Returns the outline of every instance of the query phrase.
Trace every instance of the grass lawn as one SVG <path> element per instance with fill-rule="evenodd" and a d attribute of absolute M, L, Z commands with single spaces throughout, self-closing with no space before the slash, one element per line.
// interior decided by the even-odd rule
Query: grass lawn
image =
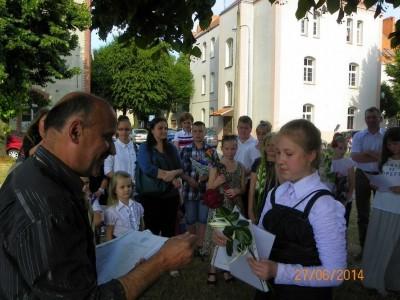
<path fill-rule="evenodd" d="M 212 300 L 216 299 L 220 300 L 227 299 L 243 300 L 252 299 L 254 291 L 251 287 L 237 280 L 226 284 L 223 279 L 222 274 L 218 274 L 218 281 L 216 286 L 208 286 L 206 283 L 209 259 L 202 260 L 196 257 L 190 265 L 182 270 L 179 277 L 174 278 L 166 274 L 149 289 L 140 299 L 151 300 L 164 300 L 168 299 L 179 300 Z M 394 295 L 383 297 L 373 291 L 368 290 L 363 287 L 360 281 L 345 281 L 340 287 L 336 288 L 334 294 L 336 300 L 391 300 L 400 299 L 400 295 Z M 354 256 L 360 251 L 358 240 L 358 234 L 356 221 L 355 204 L 354 203 L 349 226 L 348 237 L 348 269 L 360 268 L 360 262 L 354 260 Z M 0 157 L 0 184 L 2 184 L 9 168 L 14 162 L 7 158 Z"/>

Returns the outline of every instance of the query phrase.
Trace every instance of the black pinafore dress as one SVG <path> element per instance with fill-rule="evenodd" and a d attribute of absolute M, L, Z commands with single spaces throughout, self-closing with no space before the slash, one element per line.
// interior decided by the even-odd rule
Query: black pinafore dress
<path fill-rule="evenodd" d="M 293 207 L 289 207 L 275 203 L 275 196 L 276 188 L 273 188 L 270 199 L 272 207 L 265 215 L 262 221 L 263 227 L 268 231 L 276 235 L 274 244 L 271 251 L 270 258 L 273 261 L 288 264 L 299 264 L 305 267 L 310 266 L 320 266 L 321 262 L 314 237 L 313 230 L 308 218 L 309 213 L 312 207 L 319 197 L 326 195 L 333 195 L 327 190 L 316 190 L 306 196 Z M 306 287 L 294 285 L 286 285 L 276 284 L 271 281 L 273 291 L 265 294 L 264 299 L 295 300 L 328 300 L 332 299 L 332 288 L 328 287 Z M 300 204 L 309 198 L 311 197 L 306 206 L 303 212 L 296 209 Z"/>

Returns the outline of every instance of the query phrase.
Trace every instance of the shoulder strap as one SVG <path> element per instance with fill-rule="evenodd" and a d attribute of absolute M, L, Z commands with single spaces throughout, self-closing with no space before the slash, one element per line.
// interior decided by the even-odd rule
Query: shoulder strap
<path fill-rule="evenodd" d="M 328 190 L 324 189 L 320 190 L 317 190 L 307 204 L 303 212 L 303 216 L 307 218 L 309 214 L 311 209 L 316 201 L 322 196 L 329 195 L 333 197 L 335 196 Z"/>
<path fill-rule="evenodd" d="M 275 205 L 275 193 L 278 187 L 274 187 L 271 191 L 270 200 L 272 207 L 276 206 Z"/>

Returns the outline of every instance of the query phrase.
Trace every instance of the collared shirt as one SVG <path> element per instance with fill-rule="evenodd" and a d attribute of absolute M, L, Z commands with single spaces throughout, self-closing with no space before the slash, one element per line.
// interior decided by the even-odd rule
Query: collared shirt
<path fill-rule="evenodd" d="M 253 164 L 256 159 L 261 156 L 260 151 L 256 148 L 257 142 L 257 141 L 254 137 L 250 136 L 251 137 L 244 142 L 241 142 L 239 138 L 238 139 L 238 148 L 235 156 L 235 160 L 240 162 L 245 167 L 246 171 L 246 172 L 250 171 Z"/>
<path fill-rule="evenodd" d="M 130 141 L 126 144 L 117 139 L 114 143 L 115 144 L 116 154 L 114 155 L 110 155 L 105 159 L 104 164 L 104 172 L 106 175 L 111 172 L 121 171 L 125 171 L 131 175 L 133 181 L 135 177 L 136 155 L 135 149 L 132 141 Z"/>
<path fill-rule="evenodd" d="M 176 132 L 173 140 L 174 142 L 178 142 L 179 149 L 181 149 L 189 145 L 193 142 L 192 134 L 191 132 L 187 132 L 183 129 L 177 132 Z"/>
<path fill-rule="evenodd" d="M 9 175 L 0 190 L 0 298 L 7 299 L 125 299 L 124 289 L 120 282 L 115 280 L 103 285 L 97 286 L 97 278 L 93 235 L 87 215 L 86 203 L 82 191 L 82 184 L 78 175 L 44 148 L 39 146 L 34 156 L 29 158 Z"/>
<path fill-rule="evenodd" d="M 117 204 L 107 208 L 105 212 L 105 224 L 114 226 L 113 236 L 119 237 L 130 230 L 136 230 L 136 231 L 140 229 L 140 222 L 144 214 L 143 206 L 139 203 L 129 198 L 128 206 L 119 200 Z"/>
<path fill-rule="evenodd" d="M 278 263 L 277 275 L 275 279 L 275 284 L 284 284 L 316 287 L 333 286 L 340 284 L 341 280 L 333 273 L 346 268 L 346 228 L 344 215 L 345 209 L 341 203 L 330 196 L 321 196 L 312 207 L 309 216 L 309 220 L 312 227 L 321 263 L 321 266 L 313 266 L 307 267 L 299 265 Z M 321 189 L 327 189 L 325 185 L 320 181 L 320 176 L 316 172 L 294 183 L 290 182 L 285 182 L 277 188 L 275 196 L 276 203 L 289 207 L 293 207 L 301 200 L 313 191 Z M 265 206 L 261 214 L 259 225 L 261 227 L 264 216 L 272 207 L 269 193 L 267 197 Z M 316 278 L 309 275 L 318 271 L 327 274 L 332 274 L 329 280 L 315 280 Z M 305 208 L 311 196 L 295 208 L 303 212 Z"/>
<path fill-rule="evenodd" d="M 378 132 L 372 135 L 367 129 L 357 132 L 354 136 L 352 140 L 352 146 L 351 153 L 359 153 L 367 151 L 373 151 L 380 152 L 382 147 L 383 137 L 385 132 L 385 128 L 380 128 Z M 378 162 L 360 163 L 356 162 L 358 168 L 364 171 L 373 172 L 378 172 Z"/>
<path fill-rule="evenodd" d="M 219 161 L 217 152 L 210 146 L 204 143 L 202 148 L 196 148 L 196 146 L 193 142 L 192 144 L 186 147 L 181 150 L 181 159 L 183 167 L 183 172 L 187 175 L 196 180 L 200 179 L 199 172 L 196 171 L 195 167 L 193 167 L 191 159 L 197 161 L 201 164 L 207 166 L 208 168 L 215 167 L 217 162 Z M 200 200 L 206 189 L 206 181 L 200 183 L 198 189 L 192 189 L 187 181 L 183 181 L 182 196 L 185 201 L 192 200 Z"/>

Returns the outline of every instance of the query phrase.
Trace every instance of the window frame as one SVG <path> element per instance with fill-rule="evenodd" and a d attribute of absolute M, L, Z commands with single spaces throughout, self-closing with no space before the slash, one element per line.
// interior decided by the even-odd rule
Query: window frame
<path fill-rule="evenodd" d="M 357 45 L 363 45 L 363 22 L 362 20 L 358 20 L 356 26 L 356 39 Z"/>
<path fill-rule="evenodd" d="M 346 42 L 349 44 L 353 44 L 353 19 L 351 18 L 347 18 L 346 21 Z"/>
<path fill-rule="evenodd" d="M 317 14 L 313 14 L 312 27 L 312 36 L 315 38 L 319 38 L 320 36 L 320 18 Z M 316 32 L 314 32 L 314 29 L 316 29 Z"/>
<path fill-rule="evenodd" d="M 357 109 L 357 108 L 353 106 L 349 106 L 347 110 L 347 125 L 346 123 L 347 130 L 354 130 L 355 113 Z M 348 125 L 351 123 L 351 126 Z"/>
<path fill-rule="evenodd" d="M 314 120 L 314 105 L 310 104 L 311 103 L 306 103 L 305 105 L 304 103 L 302 110 L 303 108 L 302 117 L 302 118 L 307 120 L 311 122 L 315 121 Z M 309 111 L 306 110 L 309 108 Z M 309 115 L 309 119 L 308 117 Z"/>
<path fill-rule="evenodd" d="M 225 43 L 225 68 L 229 68 L 233 66 L 233 38 L 228 38 Z"/>
<path fill-rule="evenodd" d="M 201 59 L 202 57 L 202 62 L 205 62 L 206 60 L 206 56 L 207 46 L 206 42 L 203 42 L 202 47 L 202 52 Z"/>
<path fill-rule="evenodd" d="M 212 72 L 210 74 L 210 94 L 213 94 L 215 90 L 215 74 L 216 73 Z"/>
<path fill-rule="evenodd" d="M 210 43 L 210 58 L 214 58 L 215 56 L 215 39 L 216 38 L 212 37 Z"/>
<path fill-rule="evenodd" d="M 355 89 L 359 87 L 359 66 L 357 63 L 351 62 L 348 66 L 348 87 L 351 88 Z M 352 68 L 353 66 L 354 68 L 354 69 Z M 354 81 L 354 85 L 353 83 Z"/>
<path fill-rule="evenodd" d="M 300 25 L 300 33 L 302 36 L 306 36 L 307 38 L 308 34 L 308 26 L 309 20 L 307 16 L 301 20 Z"/>
<path fill-rule="evenodd" d="M 315 58 L 310 56 L 306 56 L 303 60 L 303 82 L 306 84 L 315 84 L 315 70 L 316 62 Z M 307 63 L 310 62 L 311 62 L 311 64 Z M 311 81 L 310 78 L 310 74 L 311 76 Z"/>
<path fill-rule="evenodd" d="M 233 106 L 233 85 L 231 81 L 227 81 L 225 84 L 225 95 L 224 100 L 225 106 Z"/>
<path fill-rule="evenodd" d="M 201 95 L 205 95 L 206 93 L 206 75 L 202 75 L 201 86 Z"/>

